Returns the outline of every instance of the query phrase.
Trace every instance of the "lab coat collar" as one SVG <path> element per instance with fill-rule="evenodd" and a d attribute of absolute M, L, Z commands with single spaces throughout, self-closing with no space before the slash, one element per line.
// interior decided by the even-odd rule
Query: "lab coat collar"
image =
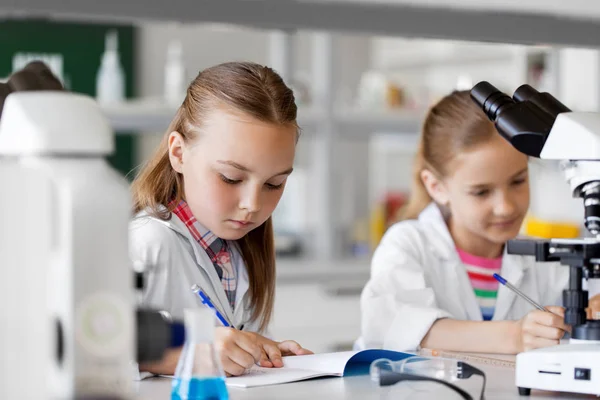
<path fill-rule="evenodd" d="M 523 256 L 507 254 L 505 245 L 505 251 L 502 262 L 501 276 L 516 287 L 521 288 L 524 276 L 535 261 L 530 257 L 523 257 Z M 516 294 L 511 290 L 507 288 L 503 285 L 499 285 L 495 310 L 493 320 L 502 320 L 506 319 L 511 308 L 516 298 Z"/>
<path fill-rule="evenodd" d="M 439 265 L 448 269 L 448 273 L 454 275 L 455 279 L 451 279 L 448 283 L 446 289 L 452 294 L 448 297 L 456 303 L 456 309 L 462 310 L 461 315 L 454 315 L 458 319 L 481 320 L 481 311 L 477 301 L 469 279 L 465 269 L 457 253 L 454 242 L 449 231 L 444 217 L 440 209 L 435 203 L 430 203 L 420 214 L 418 219 L 427 234 L 428 251 L 440 260 Z"/>
<path fill-rule="evenodd" d="M 441 211 L 435 203 L 431 203 L 419 215 L 419 222 L 425 225 L 428 236 L 429 250 L 439 258 L 454 268 L 457 280 L 456 285 L 450 285 L 455 291 L 454 298 L 461 302 L 465 313 L 463 317 L 473 320 L 482 320 L 481 311 L 465 268 L 457 253 L 455 245 Z M 519 289 L 524 275 L 533 262 L 530 258 L 507 254 L 505 245 L 502 263 L 501 275 Z M 499 320 L 506 319 L 516 296 L 513 292 L 500 284 L 493 320 Z"/>
<path fill-rule="evenodd" d="M 168 220 L 164 220 L 152 217 L 145 210 L 141 216 L 147 216 L 165 225 L 172 230 L 182 235 L 191 242 L 194 255 L 197 263 L 213 278 L 213 273 L 218 280 L 218 275 L 215 270 L 210 259 L 206 253 L 197 243 L 185 223 L 179 219 L 176 215 L 172 214 Z M 166 211 L 166 207 L 160 205 L 160 211 Z"/>
<path fill-rule="evenodd" d="M 164 220 L 153 217 L 146 211 L 142 211 L 136 216 L 141 218 L 146 217 L 151 218 L 163 224 L 169 228 L 185 237 L 190 243 L 196 261 L 208 276 L 212 284 L 213 288 L 202 288 L 213 294 L 206 293 L 212 300 L 221 312 L 225 312 L 227 319 L 238 325 L 243 318 L 244 308 L 243 299 L 249 288 L 248 275 L 239 246 L 236 241 L 226 241 L 233 247 L 232 262 L 237 271 L 237 284 L 235 305 L 232 311 L 220 279 L 209 257 L 206 253 L 196 241 L 185 224 L 176 216 L 172 214 L 169 220 Z M 161 205 L 161 211 L 167 208 Z"/>
<path fill-rule="evenodd" d="M 430 245 L 431 252 L 440 258 L 447 261 L 457 257 L 454 242 L 451 236 L 444 218 L 440 209 L 436 204 L 432 202 L 420 214 L 418 219 L 421 224 L 425 225 L 425 229 L 428 233 L 428 242 Z"/>

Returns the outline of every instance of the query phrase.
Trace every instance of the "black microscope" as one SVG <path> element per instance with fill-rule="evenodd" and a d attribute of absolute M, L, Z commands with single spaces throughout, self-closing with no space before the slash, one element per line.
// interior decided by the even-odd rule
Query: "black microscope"
<path fill-rule="evenodd" d="M 573 112 L 550 94 L 539 92 L 529 85 L 521 85 L 511 97 L 484 80 L 471 89 L 471 97 L 495 125 L 499 133 L 519 151 L 530 156 L 543 159 L 562 160 L 561 166 L 574 196 L 582 198 L 585 211 L 584 223 L 588 231 L 596 237 L 600 232 L 600 113 Z M 570 269 L 569 285 L 563 292 L 563 305 L 565 309 L 565 323 L 572 326 L 571 343 L 522 353 L 517 356 L 516 381 L 520 394 L 528 395 L 531 389 L 584 393 L 600 395 L 600 320 L 587 320 L 588 292 L 583 289 L 583 278 L 600 278 L 600 239 L 594 238 L 537 240 L 533 239 L 516 239 L 508 242 L 507 247 L 508 254 L 532 255 L 539 262 L 559 262 Z"/>

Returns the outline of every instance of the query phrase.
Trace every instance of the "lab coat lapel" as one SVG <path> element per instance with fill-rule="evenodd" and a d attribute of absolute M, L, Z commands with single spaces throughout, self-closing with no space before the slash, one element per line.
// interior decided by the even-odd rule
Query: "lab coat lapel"
<path fill-rule="evenodd" d="M 224 316 L 227 320 L 233 323 L 234 319 L 232 310 L 224 290 L 220 279 L 211 260 L 206 252 L 194 238 L 185 225 L 178 217 L 172 217 L 169 221 L 165 221 L 170 228 L 185 236 L 189 241 L 197 263 L 202 270 L 199 272 L 209 279 L 206 282 L 198 283 L 214 305 Z M 198 303 L 201 304 L 201 301 L 198 297 Z"/>
<path fill-rule="evenodd" d="M 465 268 L 459 257 L 446 223 L 442 214 L 436 204 L 432 203 L 424 210 L 419 218 L 420 221 L 429 225 L 431 234 L 427 240 L 431 245 L 430 250 L 432 254 L 439 258 L 441 262 L 447 269 L 446 274 L 450 279 L 446 282 L 447 298 L 455 303 L 455 306 L 449 309 L 457 310 L 453 312 L 455 318 L 466 320 L 482 320 L 481 310 L 477 301 Z"/>
<path fill-rule="evenodd" d="M 229 322 L 235 325 L 233 313 L 221 281 L 211 260 L 203 249 L 198 249 L 197 253 L 197 262 L 207 274 L 209 278 L 210 288 L 214 296 L 210 296 L 213 303 Z M 198 243 L 193 248 L 200 247 Z"/>
<path fill-rule="evenodd" d="M 235 304 L 233 314 L 235 323 L 237 328 L 245 319 L 244 297 L 249 288 L 249 282 L 247 269 L 242 256 L 240 249 L 236 242 L 228 242 L 234 244 L 231 246 L 232 254 L 232 261 L 237 273 L 237 284 Z"/>
<path fill-rule="evenodd" d="M 516 287 L 520 288 L 523 281 L 524 271 L 523 258 L 515 255 L 510 255 L 505 253 L 503 259 L 501 272 L 501 276 Z M 498 293 L 493 320 L 502 320 L 506 319 L 511 308 L 516 298 L 515 293 L 511 290 L 500 284 L 499 286 Z"/>

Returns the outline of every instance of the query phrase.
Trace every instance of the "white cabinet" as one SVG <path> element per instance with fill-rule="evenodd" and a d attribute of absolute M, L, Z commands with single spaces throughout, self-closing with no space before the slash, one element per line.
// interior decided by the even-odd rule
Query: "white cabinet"
<path fill-rule="evenodd" d="M 276 340 L 292 339 L 298 342 L 304 347 L 316 352 L 327 352 L 351 349 L 354 341 L 360 334 L 360 292 L 362 288 L 362 283 L 340 286 L 330 283 L 282 283 L 277 285 L 274 315 L 270 328 L 272 336 Z"/>

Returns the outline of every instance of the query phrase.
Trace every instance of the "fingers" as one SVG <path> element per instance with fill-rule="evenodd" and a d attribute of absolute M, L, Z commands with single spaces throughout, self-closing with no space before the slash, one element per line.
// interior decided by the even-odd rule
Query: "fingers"
<path fill-rule="evenodd" d="M 233 362 L 241 366 L 245 369 L 249 368 L 256 362 L 252 355 L 234 343 L 229 343 L 220 349 L 220 354 L 222 354 L 223 358 L 228 358 Z"/>
<path fill-rule="evenodd" d="M 220 356 L 223 367 L 226 372 L 234 376 L 243 374 L 249 368 L 261 359 L 262 354 L 259 347 L 246 337 L 246 334 L 229 328 L 217 328 L 216 333 L 215 347 Z"/>
<path fill-rule="evenodd" d="M 566 332 L 570 332 L 570 327 L 564 323 L 564 311 L 563 307 L 547 306 L 548 312 L 539 310 L 532 311 L 527 316 L 523 318 L 521 328 L 522 332 L 521 337 L 522 345 L 522 349 L 526 351 L 533 349 L 557 345 Z"/>
<path fill-rule="evenodd" d="M 309 350 L 305 349 L 296 342 L 292 341 L 275 342 L 256 333 L 247 332 L 243 332 L 228 328 L 218 328 L 215 341 L 216 347 L 219 352 L 225 372 L 234 376 L 241 375 L 255 363 L 263 367 L 283 367 L 284 364 L 282 358 L 283 355 L 303 355 L 314 354 Z"/>
<path fill-rule="evenodd" d="M 283 356 L 292 355 L 306 355 L 313 354 L 313 352 L 309 350 L 302 348 L 302 346 L 294 341 L 289 340 L 280 342 L 278 346 Z"/>
<path fill-rule="evenodd" d="M 564 307 L 556 306 L 546 306 L 545 308 L 551 312 L 552 313 L 559 315 L 559 316 L 564 318 L 565 310 L 565 308 Z"/>
<path fill-rule="evenodd" d="M 535 337 L 554 340 L 559 340 L 565 335 L 565 331 L 559 328 L 537 324 L 533 324 L 529 326 L 526 326 L 524 330 L 529 334 Z"/>
<path fill-rule="evenodd" d="M 282 354 L 287 355 L 294 355 L 298 353 L 302 348 L 297 342 L 290 340 L 279 342 L 278 347 L 282 353 Z"/>
<path fill-rule="evenodd" d="M 525 351 L 558 345 L 560 341 L 556 340 L 536 337 L 530 335 L 526 335 L 523 342 L 523 350 Z"/>
<path fill-rule="evenodd" d="M 260 336 L 255 334 L 243 332 L 238 331 L 235 337 L 236 342 L 240 348 L 244 350 L 248 353 L 253 357 L 254 362 L 260 365 L 261 361 L 267 361 L 268 363 L 268 358 L 265 353 L 261 344 Z"/>
<path fill-rule="evenodd" d="M 221 361 L 222 365 L 225 372 L 228 376 L 238 376 L 242 375 L 246 372 L 247 368 L 243 366 L 234 361 L 226 355 L 221 355 Z"/>
<path fill-rule="evenodd" d="M 267 354 L 274 367 L 278 368 L 283 367 L 282 354 L 276 342 L 271 341 L 267 339 L 263 344 L 263 348 Z"/>
<path fill-rule="evenodd" d="M 259 365 L 262 367 L 270 368 L 274 367 L 274 366 L 272 362 L 269 358 L 269 356 L 264 349 L 261 349 L 261 358 L 259 362 Z"/>
<path fill-rule="evenodd" d="M 540 311 L 540 310 L 533 311 L 528 315 L 530 320 L 535 323 L 541 325 L 558 328 L 564 331 L 568 331 L 571 329 L 564 322 L 564 311 L 557 307 L 549 307 L 549 310 L 558 312 L 557 313 Z"/>

